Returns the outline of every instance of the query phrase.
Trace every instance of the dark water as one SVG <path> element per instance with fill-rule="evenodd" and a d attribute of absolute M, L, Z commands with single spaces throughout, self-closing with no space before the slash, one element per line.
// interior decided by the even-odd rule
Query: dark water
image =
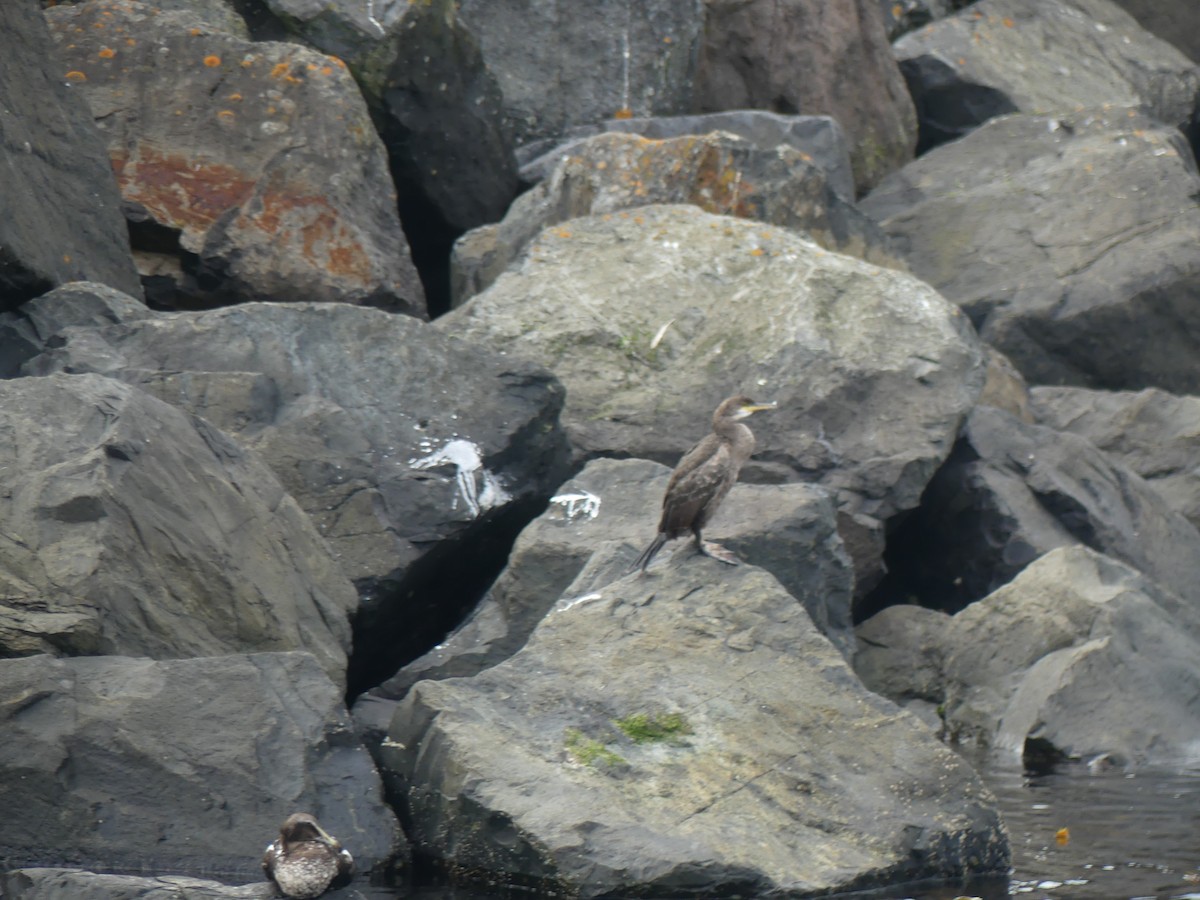
<path fill-rule="evenodd" d="M 988 900 L 1141 900 L 1200 900 L 1200 771 L 1188 774 L 1143 772 L 1132 775 L 1119 772 L 1089 773 L 1085 767 L 1066 766 L 1051 774 L 1028 776 L 1019 769 L 992 765 L 980 767 L 982 776 L 996 795 L 1010 835 L 1014 868 L 1010 879 L 971 884 L 909 885 L 853 896 L 855 900 L 950 900 L 963 896 Z M 402 895 L 417 900 L 509 900 L 536 895 L 518 891 L 422 888 Z M 376 890 L 361 894 L 371 900 L 392 900 L 397 894 Z"/>

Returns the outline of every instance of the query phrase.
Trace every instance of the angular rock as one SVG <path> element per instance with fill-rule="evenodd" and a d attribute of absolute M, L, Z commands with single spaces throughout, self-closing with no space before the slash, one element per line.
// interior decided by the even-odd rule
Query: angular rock
<path fill-rule="evenodd" d="M 294 34 L 316 48 L 346 61 L 361 87 L 388 150 L 404 210 L 418 207 L 457 233 L 500 219 L 518 188 L 511 133 L 503 118 L 503 99 L 497 80 L 485 65 L 477 41 L 461 23 L 453 0 L 411 3 L 382 0 L 373 4 L 352 0 L 313 3 L 308 0 L 265 0 L 266 7 Z M 427 220 L 416 231 L 432 227 Z"/>
<path fill-rule="evenodd" d="M 71 282 L 27 302 L 14 312 L 0 312 L 0 379 L 17 377 L 25 363 L 48 348 L 48 342 L 59 330 L 74 325 L 101 325 L 134 320 L 155 315 L 140 300 L 102 284 L 91 282 Z"/>
<path fill-rule="evenodd" d="M 1200 533 L 1139 476 L 1080 436 L 1022 422 L 997 408 L 980 406 L 970 415 L 954 453 L 929 484 L 919 508 L 890 536 L 888 558 L 893 576 L 924 604 L 956 612 L 1013 579 L 1030 562 L 1055 548 L 1081 544 L 1125 562 L 1191 602 L 1200 602 Z"/>
<path fill-rule="evenodd" d="M 279 825 L 292 811 L 310 811 L 349 848 L 362 872 L 387 869 L 400 849 L 396 818 L 383 801 L 379 774 L 351 728 L 337 687 L 308 653 L 266 653 L 168 661 L 106 657 L 55 659 L 46 656 L 0 660 L 0 779 L 9 809 L 21 809 L 21 816 L 8 816 L 0 830 L 0 850 L 9 865 L 68 865 L 179 874 L 220 873 L 231 880 L 258 881 L 263 847 L 278 834 Z"/>
<path fill-rule="evenodd" d="M 1025 422 L 1035 422 L 1035 417 L 1031 409 L 1030 390 L 1024 379 L 1007 357 L 990 345 L 986 347 L 987 369 L 987 377 L 978 402 L 984 405 L 995 406 L 1008 412 Z"/>
<path fill-rule="evenodd" d="M 1200 7 L 1189 0 L 1117 0 L 1118 4 L 1128 13 L 1134 17 L 1142 27 L 1159 38 L 1174 45 L 1194 62 L 1200 63 Z"/>
<path fill-rule="evenodd" d="M 878 0 L 878 5 L 883 14 L 889 41 L 894 41 L 902 35 L 951 14 L 954 10 L 970 4 L 974 0 L 904 0 L 900 2 L 893 0 Z"/>
<path fill-rule="evenodd" d="M 1035 757 L 1047 754 L 1086 759 L 1104 755 L 1116 765 L 1195 765 L 1200 759 L 1200 722 L 1195 715 L 1195 698 L 1200 692 L 1200 619 L 1193 600 L 1185 600 L 1128 566 L 1081 546 L 1054 550 L 1032 564 L 1012 582 L 953 617 L 946 635 L 946 727 L 953 737 Z"/>
<path fill-rule="evenodd" d="M 825 114 L 839 120 L 850 141 L 855 180 L 859 193 L 871 189 L 882 177 L 911 159 L 917 138 L 917 121 L 913 106 L 896 63 L 875 0 L 708 0 L 703 44 L 698 65 L 696 107 L 703 112 L 753 107 L 788 114 Z"/>
<path fill-rule="evenodd" d="M 781 407 L 755 422 L 759 458 L 747 468 L 746 481 L 816 480 L 839 493 L 839 502 L 880 518 L 915 505 L 927 480 L 949 451 L 960 421 L 975 401 L 984 377 L 979 343 L 965 319 L 930 288 L 910 276 L 826 251 L 786 229 L 706 213 L 688 206 L 646 206 L 633 211 L 580 219 L 546 230 L 529 245 L 523 258 L 486 291 L 432 326 L 538 362 L 553 370 L 568 389 L 563 419 L 578 457 L 634 456 L 672 463 L 708 430 L 713 408 L 734 389 L 777 400 Z"/>
<path fill-rule="evenodd" d="M 903 705 L 918 701 L 934 704 L 942 703 L 945 696 L 944 664 L 946 655 L 953 650 L 946 636 L 952 619 L 946 613 L 913 604 L 899 604 L 884 609 L 856 628 L 858 644 L 853 662 L 856 673 L 866 687 Z"/>
<path fill-rule="evenodd" d="M 1004 352 L 1030 383 L 1063 383 L 1120 390 L 1155 386 L 1181 393 L 1200 393 L 1200 369 L 1194 364 L 1200 349 L 1200 305 L 1194 301 L 1200 286 L 1200 260 L 1193 250 L 1200 240 L 1200 211 L 1190 196 L 1200 192 L 1200 181 L 1190 149 L 1180 133 L 1126 109 L 1052 117 L 1008 116 L 988 123 L 964 139 L 936 149 L 898 172 L 862 201 L 863 209 L 881 223 L 915 273 L 965 309 L 985 340 Z"/>
<path fill-rule="evenodd" d="M 20 869 L 0 874 L 0 887 L 9 900 L 56 900 L 67 897 L 77 900 L 275 900 L 278 896 L 273 885 L 265 881 L 239 886 L 224 885 L 218 882 L 183 876 L 163 876 L 147 877 L 128 875 L 100 874 L 84 870 L 40 867 Z M 329 898 L 362 896 L 340 891 L 323 895 Z"/>
<path fill-rule="evenodd" d="M 595 123 L 619 115 L 643 117 L 692 113 L 696 55 L 704 25 L 704 0 L 649 0 L 638 5 L 636 11 L 623 0 L 589 0 L 565 3 L 560 0 L 459 0 L 460 19 L 478 39 L 488 68 L 495 74 L 503 94 L 506 116 L 518 145 L 540 138 L 560 135 L 571 126 Z"/>
<path fill-rule="evenodd" d="M 708 558 L 674 556 L 655 577 L 630 576 L 595 589 L 596 596 L 558 605 L 516 656 L 472 678 L 418 683 L 403 703 L 382 750 L 386 777 L 405 788 L 416 848 L 462 870 L 517 872 L 579 896 L 717 894 L 799 896 L 919 878 L 1006 871 L 1008 842 L 990 796 L 969 767 L 910 716 L 862 688 L 836 651 L 774 578 L 753 566 L 731 568 Z"/>
<path fill-rule="evenodd" d="M 1142 29 L 1134 19 L 1111 0 L 982 0 L 965 9 L 898 40 L 894 48 L 921 119 L 921 150 L 964 135 L 992 117 L 1009 113 L 1068 114 L 1080 108 L 1145 107 L 1152 117 L 1174 127 L 1191 123 L 1200 87 L 1200 69 L 1179 50 Z"/>
<path fill-rule="evenodd" d="M 825 173 L 798 151 L 778 145 L 763 149 L 734 135 L 719 133 L 651 141 L 638 135 L 604 134 L 576 143 L 551 175 L 516 200 L 502 222 L 470 232 L 457 242 L 452 260 L 452 305 L 457 306 L 491 285 L 544 228 L 576 218 L 615 212 L 651 204 L 691 203 L 711 213 L 767 222 L 801 232 L 827 249 L 857 256 L 878 265 L 902 268 L 877 225 L 833 189 Z"/>
<path fill-rule="evenodd" d="M 83 5 L 55 7 L 46 12 L 65 66 L 72 72 L 106 138 L 151 294 L 163 305 L 204 305 L 245 300 L 315 300 L 370 304 L 424 316 L 424 294 L 400 226 L 386 155 L 354 81 L 340 61 L 292 44 L 254 43 L 224 32 L 187 13 L 163 13 L 131 0 L 94 0 Z"/>
<path fill-rule="evenodd" d="M 212 425 L 117 381 L 93 375 L 56 375 L 0 381 L 0 483 L 5 502 L 0 508 L 0 656 L 114 654 L 156 657 L 205 656 L 255 650 L 310 650 L 334 682 L 343 683 L 356 593 L 307 517 L 257 455 L 245 451 Z"/>
<path fill-rule="evenodd" d="M 103 142 L 69 73 L 66 79 L 41 13 L 35 3 L 0 3 L 0 31 L 5 37 L 5 52 L 0 60 L 0 107 L 4 112 L 4 127 L 0 131 L 0 310 L 8 309 L 69 281 L 92 280 L 140 296 L 141 288 L 131 255 L 127 230 L 120 212 L 120 200 Z"/>
<path fill-rule="evenodd" d="M 531 185 L 549 176 L 563 158 L 579 143 L 602 132 L 634 133 L 654 141 L 691 135 L 705 135 L 715 131 L 731 133 L 751 143 L 760 151 L 769 151 L 781 145 L 789 146 L 805 156 L 807 160 L 824 171 L 831 186 L 844 199 L 853 200 L 855 192 L 847 139 L 836 119 L 820 115 L 782 115 L 764 110 L 742 109 L 698 115 L 645 118 L 609 119 L 593 126 L 579 126 L 568 131 L 563 142 L 553 139 L 525 145 L 518 153 L 521 179 Z"/>
<path fill-rule="evenodd" d="M 396 704 L 417 681 L 474 675 L 516 654 L 545 615 L 583 573 L 600 581 L 625 575 L 640 549 L 655 533 L 669 470 L 652 461 L 597 459 L 560 487 L 548 510 L 526 527 L 515 543 L 506 568 L 469 619 L 434 650 L 404 667 L 393 677 L 355 702 L 354 715 L 361 728 L 385 734 Z M 748 563 L 768 570 L 802 604 L 819 628 L 846 657 L 854 647 L 849 608 L 853 574 L 836 529 L 835 511 L 826 493 L 810 485 L 762 485 L 736 484 L 705 534 Z M 616 546 L 623 552 L 615 568 L 589 568 L 592 559 L 606 560 Z M 674 550 L 685 557 L 693 552 L 682 540 L 664 550 L 664 556 Z"/>
<path fill-rule="evenodd" d="M 560 481 L 567 450 L 557 418 L 562 401 L 562 386 L 544 369 L 451 338 L 412 318 L 346 304 L 252 304 L 201 313 L 165 315 L 93 329 L 69 328 L 61 333 L 60 346 L 30 362 L 27 371 L 98 371 L 138 386 L 203 417 L 259 452 L 315 523 L 367 604 L 359 612 L 360 650 L 376 641 L 409 658 L 430 646 L 407 647 L 427 640 L 423 628 L 447 629 L 451 624 L 421 624 L 446 613 L 444 597 L 424 597 L 416 587 L 452 558 L 476 553 L 471 544 L 510 520 L 526 521 Z M 371 617 L 385 613 L 398 617 L 391 627 L 382 627 Z"/>
<path fill-rule="evenodd" d="M 1168 506 L 1200 528 L 1200 397 L 1176 396 L 1152 388 L 1137 392 L 1108 392 L 1066 387 L 1036 387 L 1031 392 L 1032 411 L 1039 424 L 1080 435 L 1138 474 L 1163 497 Z"/>

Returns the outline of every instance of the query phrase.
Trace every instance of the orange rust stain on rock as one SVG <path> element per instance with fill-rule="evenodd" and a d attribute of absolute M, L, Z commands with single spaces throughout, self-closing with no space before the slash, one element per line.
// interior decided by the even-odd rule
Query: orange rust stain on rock
<path fill-rule="evenodd" d="M 205 231 L 224 212 L 243 203 L 251 194 L 255 183 L 240 170 L 223 164 L 175 154 L 163 154 L 141 145 L 132 157 L 113 157 L 113 166 L 123 198 L 141 204 L 163 225 L 194 231 Z"/>

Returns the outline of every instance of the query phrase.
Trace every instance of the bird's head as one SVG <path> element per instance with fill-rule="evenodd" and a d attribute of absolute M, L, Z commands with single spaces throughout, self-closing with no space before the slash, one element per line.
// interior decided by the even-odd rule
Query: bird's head
<path fill-rule="evenodd" d="M 285 847 L 292 844 L 310 841 L 317 841 L 335 849 L 341 848 L 339 842 L 325 831 L 320 825 L 315 817 L 306 813 L 295 813 L 288 817 L 281 827 L 280 833 L 282 843 Z"/>
<path fill-rule="evenodd" d="M 774 409 L 778 406 L 776 402 L 757 402 L 746 396 L 740 395 L 728 399 L 718 408 L 716 417 L 735 420 L 745 418 L 759 411 Z"/>

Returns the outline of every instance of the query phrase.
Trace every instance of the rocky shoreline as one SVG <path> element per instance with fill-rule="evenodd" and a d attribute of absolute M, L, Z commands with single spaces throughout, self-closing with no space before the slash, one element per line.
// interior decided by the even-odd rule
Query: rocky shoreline
<path fill-rule="evenodd" d="M 1007 876 L 1011 848 L 995 799 L 954 746 L 1044 765 L 1188 769 L 1200 764 L 1200 236 L 1200 69 L 1188 1 L 984 0 L 974 3 L 650 1 L 645 4 L 252 0 L 21 2 L 0 5 L 0 198 L 0 664 L 0 895 L 13 898 L 270 897 L 257 860 L 290 812 L 310 812 L 353 853 L 364 881 L 404 884 L 425 860 L 465 881 L 480 876 L 570 896 L 816 896 L 921 880 Z M 707 534 L 744 560 L 734 568 L 671 545 L 645 574 L 628 570 L 654 529 L 669 468 L 704 433 L 715 402 L 740 390 L 779 404 L 754 422 L 759 447 Z"/>

